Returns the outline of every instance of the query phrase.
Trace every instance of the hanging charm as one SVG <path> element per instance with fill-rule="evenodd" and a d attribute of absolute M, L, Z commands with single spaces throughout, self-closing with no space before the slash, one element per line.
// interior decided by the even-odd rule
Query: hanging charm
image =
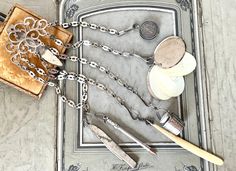
<path fill-rule="evenodd" d="M 166 100 L 172 97 L 176 97 L 180 95 L 183 91 L 185 86 L 183 77 L 182 76 L 178 77 L 174 77 L 166 75 L 163 71 L 162 73 L 162 69 L 156 65 L 154 65 L 150 70 L 148 74 L 147 79 L 148 87 L 150 92 L 153 96 L 158 98 L 162 100 Z"/>
<path fill-rule="evenodd" d="M 159 28 L 157 24 L 155 22 L 151 21 L 145 21 L 144 24 L 143 22 L 139 28 L 139 32 L 141 37 L 146 40 L 151 40 L 155 38 L 159 33 Z"/>
<path fill-rule="evenodd" d="M 147 82 L 149 91 L 152 96 L 162 100 L 167 100 L 172 97 L 176 97 L 180 95 L 184 90 L 185 84 L 183 76 L 189 74 L 195 69 L 196 65 L 196 61 L 194 57 L 190 53 L 186 52 L 185 48 L 185 44 L 183 40 L 179 37 L 174 36 L 170 36 L 162 41 L 156 48 L 154 52 L 154 65 L 150 69 L 147 78 Z"/>
<path fill-rule="evenodd" d="M 156 48 L 154 52 L 154 62 L 163 68 L 170 68 L 177 64 L 183 57 L 186 50 L 184 41 L 180 37 L 174 36 L 170 36 L 160 42 Z"/>

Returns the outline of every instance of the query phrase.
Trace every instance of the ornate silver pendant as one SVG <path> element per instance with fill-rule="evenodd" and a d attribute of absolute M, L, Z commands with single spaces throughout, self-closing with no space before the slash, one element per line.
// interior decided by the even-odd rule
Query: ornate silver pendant
<path fill-rule="evenodd" d="M 41 40 L 42 37 L 47 36 L 48 36 L 48 32 L 46 30 L 47 26 L 48 28 L 48 24 L 45 19 L 37 20 L 31 17 L 26 17 L 22 23 L 18 23 L 15 25 L 10 26 L 7 31 L 8 33 L 8 37 L 10 42 L 6 47 L 9 52 L 13 55 L 12 58 L 13 61 L 20 61 L 22 56 L 24 55 L 24 56 L 29 52 L 36 55 L 46 61 L 54 65 L 58 66 L 62 66 L 62 64 L 60 60 L 51 52 Z"/>

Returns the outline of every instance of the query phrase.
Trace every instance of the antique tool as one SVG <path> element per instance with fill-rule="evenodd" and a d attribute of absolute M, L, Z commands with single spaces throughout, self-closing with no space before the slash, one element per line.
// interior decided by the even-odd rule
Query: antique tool
<path fill-rule="evenodd" d="M 173 141 L 178 145 L 192 153 L 204 159 L 217 165 L 223 165 L 224 161 L 220 158 L 215 155 L 208 152 L 200 148 L 195 145 L 194 145 L 187 141 L 171 133 L 165 129 L 156 124 L 152 123 L 151 121 L 147 120 L 147 123 L 151 125 L 154 128 L 160 132 L 164 135 L 171 139 Z"/>
<path fill-rule="evenodd" d="M 144 143 L 140 140 L 134 136 L 132 135 L 128 132 L 122 128 L 116 123 L 113 121 L 107 116 L 103 114 L 95 114 L 95 116 L 99 117 L 101 119 L 106 123 L 110 124 L 111 125 L 116 129 L 120 131 L 120 132 L 124 134 L 134 141 L 139 145 L 149 152 L 149 153 L 153 155 L 157 155 L 155 151 L 150 147 L 146 144 Z"/>
<path fill-rule="evenodd" d="M 133 119 L 137 119 L 141 121 L 145 121 L 145 118 L 140 117 L 140 115 L 133 115 L 132 111 L 127 106 L 123 99 L 118 96 L 110 89 L 106 87 L 102 84 L 97 82 L 96 81 L 81 74 L 77 74 L 72 72 L 68 72 L 64 70 L 55 69 L 51 69 L 46 72 L 41 68 L 37 68 L 34 64 L 30 63 L 28 59 L 23 57 L 26 51 L 35 52 L 34 50 L 37 40 L 32 40 L 32 36 L 25 36 L 24 34 L 20 33 L 21 29 L 14 27 L 15 28 L 8 33 L 15 30 L 15 34 L 11 34 L 16 37 L 15 38 L 8 47 L 8 50 L 13 54 L 12 58 L 12 62 L 26 72 L 33 78 L 43 84 L 46 84 L 50 86 L 55 88 L 56 92 L 64 103 L 65 102 L 70 106 L 76 109 L 86 108 L 87 104 L 87 93 L 88 87 L 87 83 L 93 85 L 94 85 L 98 88 L 103 90 L 116 99 L 119 103 L 121 105 L 127 109 L 130 115 Z M 56 80 L 64 80 L 64 79 L 77 81 L 81 84 L 83 92 L 82 93 L 82 98 L 81 102 L 77 104 L 63 95 L 57 83 L 47 79 L 49 78 Z M 222 160 L 209 154 L 203 150 L 181 139 L 177 139 L 180 137 L 175 136 L 164 129 L 158 126 L 151 124 L 154 127 L 159 130 L 174 141 L 175 141 L 184 148 L 185 148 L 198 155 L 201 157 L 216 163 L 217 164 L 223 164 Z M 58 45 L 64 46 L 68 48 L 78 48 L 83 44 L 88 45 L 99 46 L 93 43 L 93 44 L 89 41 L 76 42 L 73 46 L 72 44 L 64 45 L 62 41 L 58 39 L 55 39 L 55 43 Z M 60 56 L 57 50 L 52 48 L 48 48 L 54 56 Z M 113 52 L 114 54 L 118 52 L 110 49 L 106 46 L 101 46 L 103 50 Z M 33 31 L 37 31 L 38 27 L 41 27 L 43 25 L 37 25 L 36 23 L 37 28 Z M 93 67 L 98 67 L 92 63 L 88 63 Z M 46 34 L 42 33 L 46 36 L 54 37 L 46 33 Z M 123 53 L 117 53 L 120 55 L 128 55 Z M 28 30 L 25 34 L 28 35 Z M 45 62 L 50 63 L 50 60 Z M 72 57 L 71 60 L 75 60 Z M 22 41 L 22 36 L 24 41 Z M 146 121 L 150 123 L 150 121 Z M 24 45 L 31 45 L 27 46 Z M 35 34 L 32 35 L 35 36 Z"/>
<path fill-rule="evenodd" d="M 88 126 L 92 131 L 104 144 L 111 152 L 121 160 L 126 162 L 131 168 L 135 168 L 136 164 L 137 165 L 135 161 L 129 156 L 114 142 L 106 133 L 96 126 L 91 124 L 88 124 Z"/>

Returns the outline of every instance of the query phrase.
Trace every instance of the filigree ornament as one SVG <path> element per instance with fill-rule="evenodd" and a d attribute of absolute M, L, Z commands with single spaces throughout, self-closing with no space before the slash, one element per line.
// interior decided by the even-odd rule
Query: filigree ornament
<path fill-rule="evenodd" d="M 18 23 L 14 25 L 9 26 L 7 30 L 9 41 L 9 42 L 6 46 L 7 51 L 11 53 L 12 54 L 12 58 L 11 59 L 14 63 L 20 59 L 24 56 L 29 52 L 37 56 L 42 60 L 45 60 L 50 63 L 54 65 L 61 66 L 62 64 L 58 58 L 51 52 L 50 51 L 41 40 L 41 38 L 45 36 L 49 36 L 49 34 L 46 30 L 48 26 L 49 26 L 47 21 L 45 19 L 37 20 L 31 17 L 26 17 L 23 22 Z"/>

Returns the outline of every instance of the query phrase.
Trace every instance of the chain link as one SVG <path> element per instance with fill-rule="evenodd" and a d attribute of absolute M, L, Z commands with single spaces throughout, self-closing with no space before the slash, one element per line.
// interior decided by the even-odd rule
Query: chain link
<path fill-rule="evenodd" d="M 147 103 L 144 99 L 138 92 L 138 91 L 134 89 L 135 88 L 131 86 L 126 82 L 120 78 L 107 68 L 103 66 L 100 65 L 94 61 L 89 61 L 85 58 L 78 57 L 74 56 L 69 56 L 64 54 L 57 56 L 61 59 L 68 59 L 74 62 L 79 62 L 83 64 L 88 65 L 92 68 L 96 68 L 97 69 L 101 72 L 106 74 L 110 78 L 115 81 L 120 85 L 122 86 L 137 96 L 145 105 L 146 106 L 151 108 L 158 112 L 161 108 L 156 107 L 151 104 L 152 103 Z M 89 78 L 87 79 L 88 83 L 92 85 L 95 85 L 96 83 L 95 81 Z M 100 84 L 99 86 L 101 86 Z"/>
<path fill-rule="evenodd" d="M 74 78 L 70 80 L 78 81 L 81 85 L 82 83 L 82 102 L 76 105 L 75 104 L 73 101 L 66 99 L 66 97 L 63 97 L 62 101 L 68 103 L 68 105 L 72 107 L 84 105 L 88 97 L 88 88 L 86 83 L 87 83 L 96 87 L 101 90 L 106 92 L 107 94 L 116 99 L 117 102 L 121 105 L 126 108 L 130 115 L 134 120 L 138 120 L 145 121 L 146 119 L 141 117 L 140 115 L 135 113 L 135 115 L 132 111 L 126 104 L 124 100 L 120 97 L 116 95 L 112 89 L 108 88 L 103 84 L 95 81 L 94 79 L 90 78 L 88 78 L 82 74 L 78 74 L 73 72 L 71 72 L 61 71 L 58 76 L 61 78 L 65 79 L 72 78 Z M 56 93 L 60 95 L 61 91 L 60 92 L 56 86 Z"/>
<path fill-rule="evenodd" d="M 82 45 L 87 46 L 91 46 L 95 48 L 101 48 L 103 51 L 113 53 L 111 54 L 125 57 L 135 57 L 139 58 L 149 65 L 152 65 L 154 61 L 153 58 L 154 57 L 143 57 L 137 54 L 118 50 L 113 48 L 106 45 L 100 44 L 96 42 L 92 42 L 89 40 L 84 40 L 78 41 L 73 44 L 67 43 L 69 44 L 64 44 L 61 40 L 55 37 L 55 35 L 49 35 L 50 39 L 51 39 L 59 46 L 63 46 L 63 47 L 68 49 L 70 48 L 77 49 L 81 47 Z M 121 36 L 130 31 L 138 28 L 138 24 L 135 24 L 128 28 L 124 30 L 118 32 L 116 29 L 109 29 L 103 26 L 99 26 L 95 24 L 91 24 L 85 21 L 80 22 L 74 21 L 70 23 L 62 23 L 60 26 L 64 27 L 62 28 L 76 27 L 80 26 L 86 28 L 88 27 L 93 30 L 98 30 L 98 29 L 102 32 L 107 32 L 113 35 L 114 34 Z M 54 23 L 50 23 L 47 25 L 51 26 L 60 25 L 56 22 Z"/>
<path fill-rule="evenodd" d="M 59 94 L 59 96 L 63 102 L 67 103 L 70 107 L 77 109 L 77 110 L 83 107 L 86 110 L 88 110 L 88 106 L 87 102 L 88 96 L 88 86 L 85 78 L 87 78 L 81 74 L 80 79 L 77 79 L 78 76 L 74 73 L 67 73 L 65 70 L 61 71 L 58 70 L 54 68 L 49 70 L 49 74 L 53 74 L 54 75 L 60 73 L 57 77 L 57 80 L 61 80 L 65 79 L 72 80 L 76 80 L 81 83 L 82 83 L 82 98 L 81 102 L 77 104 L 72 100 L 68 99 L 65 95 L 63 95 L 61 90 L 59 86 L 55 83 L 51 81 L 47 81 L 40 77 L 37 77 L 35 73 L 32 71 L 26 66 L 17 61 L 12 60 L 12 62 L 16 65 L 21 69 L 29 74 L 29 76 L 43 84 L 46 84 L 51 87 L 55 88 L 55 91 L 58 96 Z M 48 76 L 42 68 L 38 68 L 34 65 L 29 65 L 31 64 L 28 59 L 24 58 L 21 58 L 21 60 L 27 64 L 31 69 L 34 68 L 39 74 L 44 76 Z"/>
<path fill-rule="evenodd" d="M 87 104 L 88 88 L 83 88 L 82 95 L 82 97 L 81 102 L 80 102 L 76 104 L 73 100 L 69 99 L 64 95 L 63 95 L 61 90 L 59 86 L 53 82 L 49 81 L 48 83 L 47 81 L 47 85 L 48 85 L 55 88 L 55 91 L 58 96 L 59 94 L 59 96 L 62 101 L 63 102 L 69 104 L 67 105 L 78 110 L 79 109 L 84 108 L 86 111 L 85 107 L 85 105 L 87 109 Z M 85 81 L 82 85 L 82 87 L 87 87 L 87 83 Z"/>
<path fill-rule="evenodd" d="M 124 52 L 114 49 L 113 48 L 106 45 L 103 45 L 96 42 L 91 42 L 90 40 L 86 40 L 78 41 L 73 44 L 66 44 L 60 43 L 62 42 L 57 40 L 60 40 L 54 37 L 55 36 L 50 36 L 50 37 L 57 45 L 62 46 L 66 48 L 70 48 L 77 49 L 81 47 L 82 45 L 90 47 L 90 46 L 95 48 L 99 48 L 106 52 L 112 53 L 112 54 L 116 56 L 131 57 L 136 57 L 141 59 L 147 63 L 148 64 L 150 64 L 150 60 L 149 58 L 145 58 L 137 54 L 123 51 Z M 64 59 L 63 57 L 62 55 L 62 59 Z"/>
<path fill-rule="evenodd" d="M 71 107 L 77 109 L 77 110 L 82 108 L 87 111 L 89 110 L 89 106 L 87 102 L 88 98 L 88 84 L 95 86 L 99 89 L 106 92 L 107 94 L 116 99 L 117 102 L 122 106 L 126 108 L 130 115 L 134 120 L 146 121 L 146 118 L 142 118 L 140 114 L 135 113 L 131 108 L 129 108 L 125 101 L 120 97 L 116 95 L 116 94 L 112 89 L 108 88 L 103 84 L 95 81 L 94 79 L 90 78 L 88 78 L 82 74 L 78 74 L 73 72 L 67 72 L 66 70 L 62 70 L 60 71 L 54 68 L 49 70 L 49 74 L 54 74 L 52 75 L 59 74 L 53 79 L 58 80 L 69 80 L 76 81 L 82 85 L 82 97 L 81 102 L 80 102 L 76 104 L 73 100 L 69 99 L 64 95 L 63 96 L 62 91 L 58 85 L 58 84 L 51 81 L 47 81 L 40 77 L 37 77 L 36 74 L 27 67 L 15 61 L 14 63 L 18 66 L 23 70 L 27 72 L 31 77 L 40 82 L 54 88 L 56 93 L 64 103 L 66 103 Z M 139 94 L 132 87 L 127 85 L 124 81 L 119 78 L 109 70 L 102 66 L 101 66 L 95 62 L 89 62 L 84 58 L 75 58 L 79 61 L 83 61 L 84 64 L 88 64 L 90 67 L 99 69 L 99 71 L 103 72 L 109 75 L 110 78 L 118 82 L 125 87 L 130 91 L 134 93 L 146 104 L 145 102 Z M 65 55 L 61 55 L 65 58 L 70 59 L 75 59 L 69 57 Z M 41 70 L 43 69 L 37 68 L 37 70 Z"/>
<path fill-rule="evenodd" d="M 85 21 L 77 22 L 79 21 L 71 21 L 73 22 L 59 24 L 58 22 L 50 23 L 49 22 L 49 26 L 60 26 L 66 29 L 70 28 L 71 27 L 77 27 L 90 28 L 92 30 L 97 30 L 101 32 L 110 34 L 111 35 L 115 35 L 119 36 L 124 35 L 122 34 L 126 31 L 125 30 L 119 31 L 113 28 L 108 28 L 104 26 L 100 26 L 94 23 L 89 23 Z"/>

